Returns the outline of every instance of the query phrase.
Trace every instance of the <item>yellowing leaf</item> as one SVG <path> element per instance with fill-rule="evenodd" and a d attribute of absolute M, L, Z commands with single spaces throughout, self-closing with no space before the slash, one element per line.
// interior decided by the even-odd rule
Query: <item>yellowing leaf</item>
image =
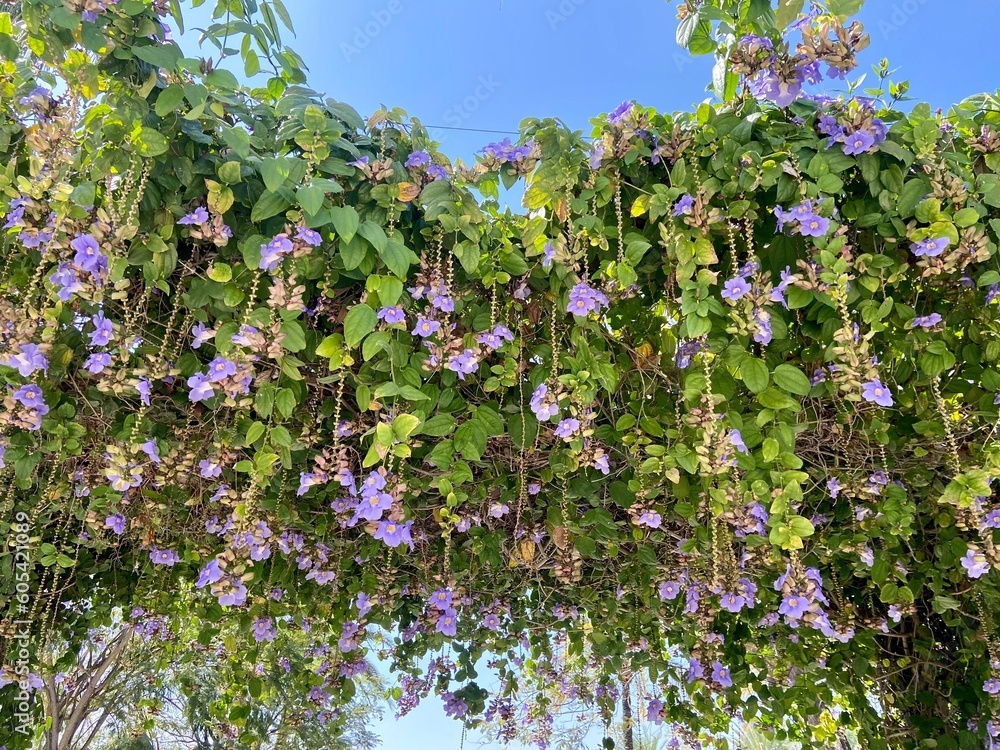
<path fill-rule="evenodd" d="M 630 213 L 632 217 L 642 216 L 648 212 L 651 196 L 647 194 L 642 194 L 632 205 Z"/>

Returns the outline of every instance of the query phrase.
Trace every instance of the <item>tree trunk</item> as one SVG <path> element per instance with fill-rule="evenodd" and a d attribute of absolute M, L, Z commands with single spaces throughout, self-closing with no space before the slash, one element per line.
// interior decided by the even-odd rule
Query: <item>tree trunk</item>
<path fill-rule="evenodd" d="M 632 675 L 628 673 L 622 674 L 622 684 L 623 746 L 624 750 L 634 750 L 634 727 L 632 711 L 631 692 L 631 683 Z"/>

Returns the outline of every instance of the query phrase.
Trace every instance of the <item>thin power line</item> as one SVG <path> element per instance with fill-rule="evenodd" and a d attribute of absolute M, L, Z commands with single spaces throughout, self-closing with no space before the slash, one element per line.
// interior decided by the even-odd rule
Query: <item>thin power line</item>
<path fill-rule="evenodd" d="M 514 135 L 521 135 L 516 131 L 497 130 L 487 129 L 471 128 L 447 126 L 428 125 L 424 125 L 424 127 L 457 131 L 474 132 Z"/>
<path fill-rule="evenodd" d="M 509 135 L 520 135 L 520 132 L 514 131 L 473 128 L 447 126 L 443 126 L 424 124 L 423 126 L 426 128 L 442 129 L 456 131 L 472 132 Z M 593 136 L 582 136 L 584 139 L 591 140 Z"/>

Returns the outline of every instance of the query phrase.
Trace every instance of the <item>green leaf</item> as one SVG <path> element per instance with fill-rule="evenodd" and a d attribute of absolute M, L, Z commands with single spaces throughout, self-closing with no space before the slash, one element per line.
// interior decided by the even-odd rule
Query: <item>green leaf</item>
<path fill-rule="evenodd" d="M 239 88 L 239 83 L 235 76 L 229 71 L 221 68 L 217 68 L 205 76 L 203 80 L 206 85 L 215 87 L 230 91 Z"/>
<path fill-rule="evenodd" d="M 803 538 L 812 536 L 814 532 L 814 528 L 811 522 L 806 518 L 799 516 L 791 516 L 787 521 L 790 531 L 796 536 Z"/>
<path fill-rule="evenodd" d="M 747 357 L 740 366 L 742 379 L 753 394 L 760 394 L 768 387 L 769 381 L 769 372 L 765 363 L 761 360 L 751 357 Z"/>
<path fill-rule="evenodd" d="M 275 398 L 275 405 L 282 416 L 286 419 L 290 417 L 294 411 L 297 401 L 294 391 L 289 388 L 282 388 L 277 394 Z"/>
<path fill-rule="evenodd" d="M 149 45 L 138 47 L 134 47 L 131 49 L 133 56 L 159 68 L 164 68 L 172 71 L 182 56 L 180 49 L 176 44 L 172 43 L 161 44 L 155 43 Z"/>
<path fill-rule="evenodd" d="M 805 0 L 779 0 L 779 4 L 776 13 L 776 28 L 780 30 L 784 30 L 799 17 L 802 11 Z"/>
<path fill-rule="evenodd" d="M 574 546 L 583 558 L 592 558 L 596 556 L 598 547 L 594 539 L 586 536 L 579 536 L 574 539 Z"/>
<path fill-rule="evenodd" d="M 299 188 L 296 194 L 297 200 L 307 215 L 314 216 L 319 213 L 323 205 L 325 198 L 325 193 L 321 188 L 314 186 L 305 186 Z"/>
<path fill-rule="evenodd" d="M 134 139 L 142 155 L 150 158 L 158 156 L 167 152 L 169 148 L 169 143 L 166 137 L 158 131 L 151 128 L 143 127 L 134 135 Z"/>
<path fill-rule="evenodd" d="M 459 426 L 455 433 L 454 444 L 456 449 L 466 460 L 477 461 L 481 458 L 486 449 L 488 437 L 486 430 L 480 422 L 473 419 L 466 422 Z"/>
<path fill-rule="evenodd" d="M 363 339 L 374 330 L 377 323 L 377 315 L 374 309 L 365 304 L 358 304 L 351 308 L 344 319 L 345 343 L 352 348 L 358 346 Z"/>
<path fill-rule="evenodd" d="M 247 431 L 245 439 L 247 445 L 253 444 L 263 436 L 266 430 L 265 425 L 259 421 L 254 421 Z"/>
<path fill-rule="evenodd" d="M 282 1 L 283 0 L 270 0 L 270 4 L 273 5 L 274 11 L 288 30 L 295 34 L 294 28 L 292 22 L 291 17 Z"/>
<path fill-rule="evenodd" d="M 827 6 L 832 14 L 843 17 L 855 15 L 860 11 L 864 4 L 865 0 L 828 0 Z"/>
<path fill-rule="evenodd" d="M 369 242 L 380 254 L 384 253 L 388 242 L 388 238 L 382 226 L 371 220 L 366 220 L 358 229 L 358 234 Z"/>
<path fill-rule="evenodd" d="M 384 249 L 380 250 L 381 258 L 389 269 L 399 278 L 405 279 L 411 265 L 419 260 L 411 250 L 407 248 L 397 233 L 387 238 Z"/>
<path fill-rule="evenodd" d="M 291 352 L 299 352 L 306 348 L 305 332 L 301 323 L 296 321 L 287 321 L 281 324 L 280 330 L 284 337 L 281 344 L 284 349 Z"/>
<path fill-rule="evenodd" d="M 291 168 L 289 160 L 282 158 L 266 158 L 261 164 L 260 169 L 260 173 L 266 187 L 269 191 L 274 192 L 278 191 L 285 183 L 291 173 Z"/>
<path fill-rule="evenodd" d="M 785 409 L 789 409 L 793 411 L 800 411 L 801 409 L 799 402 L 776 388 L 768 388 L 758 395 L 758 401 L 766 408 L 776 410 Z"/>
<path fill-rule="evenodd" d="M 360 223 L 357 211 L 351 206 L 333 207 L 330 211 L 333 224 L 337 234 L 346 242 L 350 242 L 357 232 Z"/>
<path fill-rule="evenodd" d="M 450 434 L 455 429 L 455 420 L 452 416 L 446 415 L 438 415 L 424 422 L 420 429 L 420 433 L 433 437 L 439 437 Z"/>
<path fill-rule="evenodd" d="M 240 183 L 242 179 L 240 162 L 235 161 L 229 161 L 222 164 L 217 167 L 217 173 L 221 181 L 227 185 L 231 185 Z"/>
<path fill-rule="evenodd" d="M 207 276 L 212 280 L 221 283 L 226 283 L 232 279 L 232 269 L 228 264 L 221 262 L 216 262 L 208 269 Z"/>
<path fill-rule="evenodd" d="M 419 417 L 411 414 L 400 414 L 392 421 L 392 430 L 397 440 L 403 443 L 415 432 L 420 425 L 421 421 Z"/>
<path fill-rule="evenodd" d="M 930 183 L 925 178 L 912 179 L 905 184 L 902 192 L 897 203 L 897 208 L 901 217 L 905 219 L 913 216 L 917 207 L 931 191 Z"/>
<path fill-rule="evenodd" d="M 255 222 L 259 222 L 283 212 L 288 209 L 290 205 L 287 200 L 280 195 L 269 191 L 265 191 L 255 204 L 251 212 L 251 221 Z"/>
<path fill-rule="evenodd" d="M 172 84 L 160 92 L 157 98 L 154 106 L 154 110 L 157 115 L 162 118 L 175 111 L 179 106 L 184 98 L 184 92 L 182 87 L 176 84 Z"/>
<path fill-rule="evenodd" d="M 807 396 L 812 388 L 809 378 L 793 365 L 789 364 L 782 364 L 774 369 L 774 382 L 780 388 L 790 393 L 802 396 Z"/>

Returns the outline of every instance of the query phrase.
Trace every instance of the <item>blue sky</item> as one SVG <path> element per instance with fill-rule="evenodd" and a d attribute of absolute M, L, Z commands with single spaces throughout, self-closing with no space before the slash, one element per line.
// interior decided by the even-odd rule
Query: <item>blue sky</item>
<path fill-rule="evenodd" d="M 589 130 L 589 118 L 630 99 L 666 111 L 684 110 L 705 99 L 712 60 L 688 57 L 674 45 L 675 4 L 657 0 L 285 0 L 298 36 L 286 40 L 310 66 L 310 86 L 367 114 L 382 106 L 400 107 L 429 125 L 514 132 L 524 117 L 558 117 L 572 127 Z M 862 55 L 862 71 L 884 56 L 898 70 L 894 80 L 909 79 L 913 97 L 943 108 L 975 93 L 1000 87 L 1000 47 L 995 40 L 1000 18 L 999 0 L 870 0 L 860 17 L 872 37 L 871 47 Z M 461 726 L 444 717 L 439 699 L 433 699 L 398 723 L 390 715 L 377 726 L 386 750 L 457 750 L 461 742 Z M 505 134 L 430 129 L 446 154 L 470 161 L 475 150 Z M 204 7 L 187 20 L 189 26 L 205 23 Z M 483 747 L 480 737 L 470 737 L 467 747 Z M 194 40 L 189 33 L 182 45 L 193 51 Z"/>
<path fill-rule="evenodd" d="M 589 129 L 589 119 L 629 98 L 665 111 L 685 109 L 705 98 L 712 60 L 688 57 L 674 43 L 676 3 L 658 0 L 285 0 L 298 36 L 286 40 L 308 63 L 311 86 L 368 114 L 382 105 L 401 108 L 428 125 L 515 131 L 523 117 L 558 116 L 573 128 Z M 941 108 L 981 90 L 997 90 L 1000 47 L 995 40 L 1000 4 L 994 0 L 869 0 L 861 18 L 873 40 L 863 57 L 863 70 L 884 55 L 911 84 L 912 95 Z M 446 154 L 469 161 L 476 150 L 503 135 L 431 129 Z"/>

